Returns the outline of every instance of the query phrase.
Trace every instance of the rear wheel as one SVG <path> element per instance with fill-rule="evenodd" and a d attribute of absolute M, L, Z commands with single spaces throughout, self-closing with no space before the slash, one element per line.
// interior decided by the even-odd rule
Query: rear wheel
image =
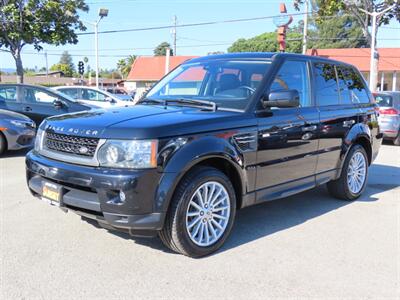
<path fill-rule="evenodd" d="M 7 149 L 7 142 L 3 134 L 0 131 L 0 155 L 4 153 Z"/>
<path fill-rule="evenodd" d="M 393 141 L 393 144 L 397 146 L 400 146 L 400 130 L 397 136 Z"/>
<path fill-rule="evenodd" d="M 233 225 L 236 208 L 236 199 L 234 189 L 229 179 L 223 173 L 216 169 L 208 167 L 198 167 L 189 173 L 182 181 L 179 185 L 171 204 L 164 227 L 158 234 L 165 245 L 174 251 L 192 257 L 199 257 L 207 255 L 215 251 L 222 246 L 229 235 Z"/>
<path fill-rule="evenodd" d="M 368 174 L 368 160 L 367 155 L 365 150 L 362 146 L 357 144 L 351 148 L 347 156 L 343 166 L 341 175 L 339 179 L 332 181 L 327 184 L 328 190 L 333 196 L 340 199 L 349 201 L 357 199 L 361 195 L 365 188 L 367 180 Z"/>

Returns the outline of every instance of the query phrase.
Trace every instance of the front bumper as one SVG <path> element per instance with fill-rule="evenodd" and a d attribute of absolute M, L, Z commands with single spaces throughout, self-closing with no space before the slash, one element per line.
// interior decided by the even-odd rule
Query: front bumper
<path fill-rule="evenodd" d="M 29 148 L 33 146 L 36 132 L 34 129 L 22 129 L 20 130 L 8 129 L 4 131 L 2 131 L 5 136 L 7 140 L 8 150 L 18 150 L 26 148 Z"/>
<path fill-rule="evenodd" d="M 154 211 L 154 200 L 161 174 L 154 169 L 148 170 L 125 170 L 74 165 L 49 159 L 32 150 L 27 156 L 26 161 L 27 183 L 32 194 L 37 197 L 42 198 L 42 187 L 45 182 L 56 184 L 62 191 L 59 207 L 65 211 L 72 211 L 82 216 L 96 221 L 104 227 L 126 231 L 159 230 L 163 227 L 165 212 Z M 121 201 L 120 192 L 125 193 L 125 201 Z"/>

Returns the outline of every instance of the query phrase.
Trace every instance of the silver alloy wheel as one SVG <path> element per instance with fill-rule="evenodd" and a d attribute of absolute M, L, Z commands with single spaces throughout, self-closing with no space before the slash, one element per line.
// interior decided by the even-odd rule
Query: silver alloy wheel
<path fill-rule="evenodd" d="M 215 181 L 210 181 L 201 185 L 193 194 L 189 203 L 186 213 L 186 229 L 192 242 L 199 246 L 204 247 L 210 246 L 218 241 L 224 233 L 229 222 L 230 212 L 230 197 L 225 187 L 221 184 Z"/>
<path fill-rule="evenodd" d="M 352 157 L 349 163 L 347 174 L 347 183 L 350 190 L 353 194 L 358 194 L 361 190 L 363 187 L 364 183 L 366 179 L 366 174 L 367 168 L 365 156 L 360 152 L 356 152 Z"/>

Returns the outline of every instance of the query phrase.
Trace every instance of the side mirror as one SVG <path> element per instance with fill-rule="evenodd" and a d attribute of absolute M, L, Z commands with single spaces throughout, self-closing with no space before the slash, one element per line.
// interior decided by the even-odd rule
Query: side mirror
<path fill-rule="evenodd" d="M 294 107 L 298 107 L 300 104 L 300 99 L 299 92 L 296 90 L 278 90 L 280 91 L 276 91 L 269 93 L 270 94 L 264 96 L 263 101 L 262 99 L 264 107 L 276 107 L 283 108 Z"/>
<path fill-rule="evenodd" d="M 58 99 L 57 99 L 53 101 L 53 105 L 56 109 L 60 109 L 67 106 L 62 100 Z"/>
<path fill-rule="evenodd" d="M 105 100 L 108 102 L 112 103 L 116 103 L 115 99 L 114 99 L 110 97 L 106 97 Z"/>

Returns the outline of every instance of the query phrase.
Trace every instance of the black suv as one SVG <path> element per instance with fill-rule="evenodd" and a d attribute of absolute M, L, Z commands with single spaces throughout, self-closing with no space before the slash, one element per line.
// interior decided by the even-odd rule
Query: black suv
<path fill-rule="evenodd" d="M 259 203 L 289 196 L 326 183 L 332 195 L 344 200 L 355 200 L 365 189 L 369 166 L 377 155 L 381 140 L 373 98 L 360 74 L 353 66 L 317 57 L 288 54 L 258 53 L 244 53 L 212 56 L 193 59 L 182 64 L 159 81 L 135 107 L 85 112 L 49 118 L 41 124 L 35 148 L 27 156 L 27 181 L 32 194 L 67 211 L 73 211 L 88 221 L 95 220 L 104 228 L 121 230 L 134 235 L 147 235 L 157 233 L 166 246 L 177 252 L 194 257 L 206 255 L 218 249 L 226 240 L 231 230 L 237 209 Z"/>

